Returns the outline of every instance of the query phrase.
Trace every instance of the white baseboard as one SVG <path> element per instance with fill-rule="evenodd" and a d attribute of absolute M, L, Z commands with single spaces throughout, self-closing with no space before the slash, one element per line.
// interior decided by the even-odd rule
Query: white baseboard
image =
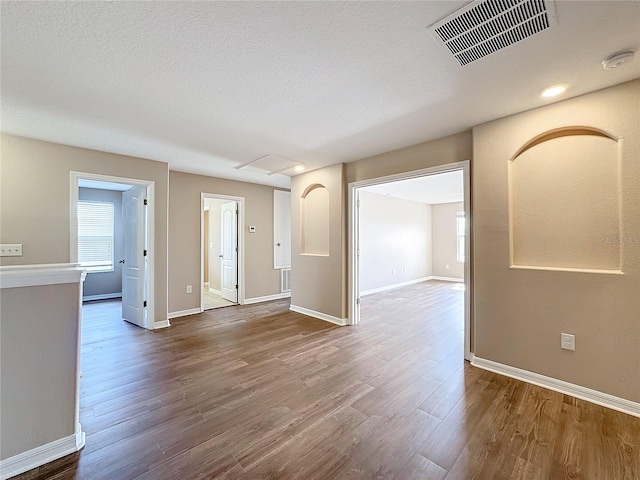
<path fill-rule="evenodd" d="M 158 329 L 167 328 L 171 326 L 170 322 L 167 318 L 167 320 L 154 322 L 154 329 Z"/>
<path fill-rule="evenodd" d="M 523 381 L 578 398 L 598 405 L 622 412 L 633 416 L 640 417 L 640 403 L 635 402 L 598 391 L 546 376 L 507 365 L 480 358 L 476 356 L 472 361 L 472 365 L 476 367 Z"/>
<path fill-rule="evenodd" d="M 291 292 L 282 293 L 264 296 L 258 297 L 247 298 L 244 300 L 244 304 L 253 304 L 257 303 L 271 301 L 286 298 L 291 298 Z"/>
<path fill-rule="evenodd" d="M 427 277 L 423 277 L 403 282 L 393 284 L 364 291 L 360 292 L 360 296 L 364 296 L 402 287 L 414 284 L 419 283 L 432 279 L 433 277 L 429 276 Z"/>
<path fill-rule="evenodd" d="M 89 301 L 100 300 L 111 299 L 122 298 L 122 292 L 118 292 L 120 293 L 112 293 L 95 295 L 91 295 L 83 296 L 83 301 Z"/>
<path fill-rule="evenodd" d="M 171 312 L 168 314 L 168 318 L 171 319 L 185 316 L 197 314 L 201 313 L 201 309 L 198 307 L 199 308 L 195 308 L 184 310 L 179 311 Z"/>
<path fill-rule="evenodd" d="M 79 433 L 68 436 L 35 448 L 0 461 L 0 479 L 5 480 L 75 452 L 79 451 L 85 444 L 85 433 L 81 431 Z"/>
<path fill-rule="evenodd" d="M 217 295 L 221 295 L 221 291 L 219 290 L 214 289 L 210 287 L 208 289 L 209 292 Z"/>
<path fill-rule="evenodd" d="M 294 305 L 290 305 L 290 310 L 299 313 L 329 322 L 333 323 L 337 325 L 343 326 L 347 325 L 347 319 L 345 318 L 341 319 L 327 314 L 302 307 Z"/>
<path fill-rule="evenodd" d="M 433 280 L 446 281 L 453 282 L 464 283 L 464 279 L 452 277 L 433 276 L 428 279 Z"/>

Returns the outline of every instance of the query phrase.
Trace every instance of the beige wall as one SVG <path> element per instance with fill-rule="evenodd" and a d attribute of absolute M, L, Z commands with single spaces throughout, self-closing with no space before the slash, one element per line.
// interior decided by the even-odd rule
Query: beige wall
<path fill-rule="evenodd" d="M 292 180 L 292 220 L 291 224 L 292 236 L 292 288 L 291 305 L 304 308 L 342 319 L 346 318 L 346 285 L 345 224 L 343 215 L 345 211 L 344 165 L 340 164 L 295 176 Z M 302 235 L 301 200 L 307 188 L 318 183 L 326 188 L 329 198 L 329 255 L 301 254 Z"/>
<path fill-rule="evenodd" d="M 472 135 L 470 130 L 457 134 L 346 164 L 342 167 L 334 166 L 299 175 L 292 179 L 292 292 L 292 304 L 341 318 L 346 318 L 348 301 L 347 282 L 347 235 L 348 207 L 346 203 L 346 187 L 348 183 L 370 179 L 468 160 L 472 157 Z M 329 259 L 323 261 L 320 257 L 300 256 L 300 198 L 305 189 L 314 183 L 322 184 L 329 189 L 330 199 L 330 222 L 332 229 L 330 243 L 331 255 Z"/>
<path fill-rule="evenodd" d="M 79 287 L 76 283 L 2 289 L 2 315 L 0 319 L 0 373 L 2 381 L 0 392 L 0 459 L 5 459 L 74 434 L 75 426 L 77 354 L 78 330 Z"/>
<path fill-rule="evenodd" d="M 475 352 L 476 356 L 580 385 L 636 402 L 640 401 L 640 137 L 640 81 L 635 81 L 481 125 L 473 129 L 474 147 L 473 179 L 475 262 L 475 320 L 477 328 Z M 621 250 L 621 274 L 579 272 L 510 268 L 508 166 L 517 151 L 531 139 L 550 130 L 569 126 L 582 126 L 596 128 L 619 138 L 620 234 L 611 231 L 611 238 L 590 238 L 591 232 L 580 230 L 572 232 L 580 245 L 583 240 L 610 243 L 612 248 Z M 576 337 L 576 352 L 560 349 L 560 332 L 573 333 Z M 559 161 L 546 173 L 552 177 L 560 173 L 564 165 Z M 574 149 L 564 149 L 561 156 L 573 161 Z M 573 176 L 565 176 L 562 180 L 569 183 L 577 181 Z M 548 203 L 548 196 L 540 195 L 539 202 Z"/>
<path fill-rule="evenodd" d="M 167 321 L 167 217 L 168 165 L 164 163 L 17 137 L 3 134 L 1 138 L 0 179 L 0 242 L 5 243 L 23 243 L 23 257 L 4 257 L 0 259 L 3 265 L 66 263 L 70 261 L 70 171 L 76 171 L 145 180 L 155 182 L 155 250 L 154 254 L 155 272 L 154 286 L 155 310 L 155 321 Z"/>
<path fill-rule="evenodd" d="M 346 164 L 346 182 L 348 183 L 387 176 L 399 173 L 403 173 L 466 160 L 472 160 L 472 135 L 470 130 L 457 134 L 382 154 Z"/>
<path fill-rule="evenodd" d="M 464 211 L 464 205 L 461 201 L 456 203 L 436 204 L 432 206 L 432 243 L 433 263 L 432 274 L 434 276 L 464 279 L 464 263 L 457 263 L 457 211 Z M 449 268 L 445 268 L 448 264 Z"/>
<path fill-rule="evenodd" d="M 361 293 L 431 276 L 432 272 L 432 209 L 431 205 L 373 193 L 362 190 L 359 193 L 360 206 L 359 210 L 360 288 Z"/>
<path fill-rule="evenodd" d="M 176 312 L 200 307 L 201 246 L 200 227 L 201 193 L 205 193 L 244 197 L 245 201 L 244 241 L 245 259 L 245 299 L 271 295 L 280 293 L 280 271 L 273 268 L 273 187 L 171 171 L 169 177 L 170 188 L 169 205 L 169 268 L 171 273 L 169 279 L 169 312 Z M 193 285 L 192 294 L 186 294 L 186 285 Z M 256 226 L 256 233 L 247 233 L 250 225 Z"/>

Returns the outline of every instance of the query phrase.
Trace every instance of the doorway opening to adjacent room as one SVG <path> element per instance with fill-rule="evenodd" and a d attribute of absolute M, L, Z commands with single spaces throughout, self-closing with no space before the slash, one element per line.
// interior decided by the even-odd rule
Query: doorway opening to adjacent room
<path fill-rule="evenodd" d="M 244 250 L 243 245 L 244 197 L 239 197 L 206 193 L 201 193 L 201 256 L 200 309 L 203 311 L 242 303 L 244 298 L 243 272 Z"/>
<path fill-rule="evenodd" d="M 465 161 L 426 169 L 351 183 L 348 188 L 349 200 L 349 323 L 353 325 L 360 322 L 362 301 L 368 295 L 385 295 L 390 302 L 395 296 L 406 299 L 419 294 L 444 296 L 450 300 L 442 300 L 437 308 L 452 311 L 460 311 L 459 325 L 464 339 L 464 358 L 471 360 L 471 310 L 470 193 L 469 162 Z M 402 304 L 407 302 L 395 302 L 394 308 L 402 317 Z M 441 305 L 450 301 L 451 306 Z"/>
<path fill-rule="evenodd" d="M 70 258 L 72 263 L 78 263 L 89 271 L 85 283 L 85 300 L 93 300 L 121 298 L 122 318 L 128 322 L 146 329 L 158 328 L 154 320 L 154 182 L 143 180 L 71 171 L 70 202 L 71 215 L 70 230 Z M 89 287 L 98 287 L 92 292 L 87 291 Z"/>

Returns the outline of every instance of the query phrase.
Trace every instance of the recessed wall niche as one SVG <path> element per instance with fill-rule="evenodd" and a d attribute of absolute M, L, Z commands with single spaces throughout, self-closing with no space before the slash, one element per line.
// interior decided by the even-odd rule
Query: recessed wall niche
<path fill-rule="evenodd" d="M 598 130 L 585 127 L 569 127 L 547 132 L 527 142 L 509 163 L 509 190 L 511 261 L 512 267 L 566 270 L 607 271 L 618 272 L 620 268 L 621 233 L 619 195 L 619 151 L 618 140 Z"/>
<path fill-rule="evenodd" d="M 306 188 L 300 200 L 301 204 L 300 212 L 301 216 L 301 253 L 305 254 L 327 256 L 329 255 L 329 193 L 325 186 L 318 184 L 312 184 Z"/>

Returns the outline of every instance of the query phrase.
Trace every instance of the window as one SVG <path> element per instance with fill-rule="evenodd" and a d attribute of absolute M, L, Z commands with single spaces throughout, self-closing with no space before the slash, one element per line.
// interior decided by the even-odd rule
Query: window
<path fill-rule="evenodd" d="M 78 263 L 89 272 L 102 272 L 113 271 L 114 267 L 114 204 L 109 202 L 79 201 L 77 210 L 78 226 Z"/>
<path fill-rule="evenodd" d="M 457 243 L 457 263 L 465 263 L 465 213 L 462 211 L 457 211 L 456 214 Z"/>

